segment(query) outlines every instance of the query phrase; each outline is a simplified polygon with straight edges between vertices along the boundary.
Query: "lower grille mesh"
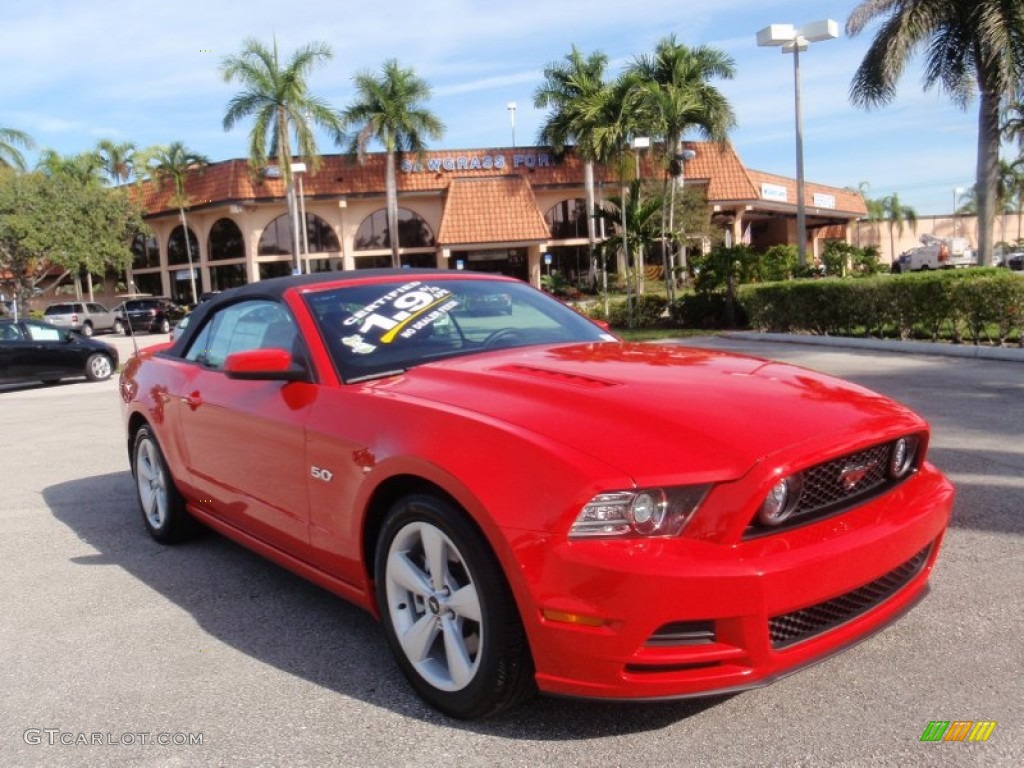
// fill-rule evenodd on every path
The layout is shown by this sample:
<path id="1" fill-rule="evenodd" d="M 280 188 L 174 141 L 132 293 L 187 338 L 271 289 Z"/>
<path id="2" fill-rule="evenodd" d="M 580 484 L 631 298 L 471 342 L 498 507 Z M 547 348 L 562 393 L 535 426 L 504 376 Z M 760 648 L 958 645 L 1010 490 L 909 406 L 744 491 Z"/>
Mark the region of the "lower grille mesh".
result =
<path id="1" fill-rule="evenodd" d="M 907 561 L 881 577 L 855 590 L 819 604 L 769 619 L 770 638 L 773 648 L 780 649 L 802 641 L 840 625 L 864 613 L 880 604 L 897 592 L 916 576 L 927 560 L 931 549 L 931 544 Z"/>

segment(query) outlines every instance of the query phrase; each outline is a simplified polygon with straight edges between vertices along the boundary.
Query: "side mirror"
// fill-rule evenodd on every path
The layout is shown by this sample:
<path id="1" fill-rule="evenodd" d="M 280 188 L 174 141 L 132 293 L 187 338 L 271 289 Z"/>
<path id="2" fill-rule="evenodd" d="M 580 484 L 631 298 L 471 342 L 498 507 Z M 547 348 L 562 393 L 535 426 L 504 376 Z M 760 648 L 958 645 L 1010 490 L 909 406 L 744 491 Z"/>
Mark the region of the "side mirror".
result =
<path id="1" fill-rule="evenodd" d="M 308 371 L 301 367 L 293 367 L 293 358 L 287 350 L 276 348 L 247 350 L 227 355 L 224 366 L 225 375 L 230 379 L 251 380 L 309 381 Z"/>

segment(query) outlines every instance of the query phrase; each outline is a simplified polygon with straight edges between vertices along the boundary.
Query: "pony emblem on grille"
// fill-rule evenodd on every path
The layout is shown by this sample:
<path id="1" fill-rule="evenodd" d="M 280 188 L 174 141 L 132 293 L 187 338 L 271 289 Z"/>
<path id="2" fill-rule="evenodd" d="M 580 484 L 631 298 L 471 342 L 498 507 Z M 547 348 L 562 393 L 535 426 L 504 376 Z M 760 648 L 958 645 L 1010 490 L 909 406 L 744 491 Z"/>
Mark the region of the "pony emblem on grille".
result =
<path id="1" fill-rule="evenodd" d="M 853 466 L 846 466 L 841 470 L 839 478 L 844 489 L 848 492 L 852 491 L 868 474 L 873 469 L 878 465 L 878 461 L 872 461 L 867 463 Z"/>

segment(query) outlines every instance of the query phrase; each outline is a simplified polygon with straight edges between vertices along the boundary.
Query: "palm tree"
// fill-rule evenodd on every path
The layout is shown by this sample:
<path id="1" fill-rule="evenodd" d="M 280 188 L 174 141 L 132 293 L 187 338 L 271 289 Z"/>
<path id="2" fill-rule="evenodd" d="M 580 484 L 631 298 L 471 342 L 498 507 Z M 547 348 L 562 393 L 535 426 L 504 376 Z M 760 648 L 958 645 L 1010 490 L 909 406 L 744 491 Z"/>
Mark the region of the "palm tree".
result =
<path id="1" fill-rule="evenodd" d="M 1024 150 L 1024 100 L 1016 100 L 1005 107 L 1003 115 L 1002 134 L 1005 139 L 1011 141 L 1015 141 L 1022 150 Z M 1020 98 L 1024 98 L 1023 93 Z"/>
<path id="2" fill-rule="evenodd" d="M 599 163 L 613 162 L 617 165 L 621 188 L 621 200 L 626 203 L 622 206 L 620 268 L 624 275 L 628 269 L 630 240 L 628 225 L 629 190 L 628 177 L 632 164 L 628 155 L 630 139 L 638 134 L 641 126 L 645 124 L 642 108 L 643 104 L 638 98 L 637 78 L 627 70 L 606 87 L 586 98 L 580 100 L 578 107 L 581 121 L 590 128 L 587 138 L 588 150 Z M 632 326 L 632 301 L 631 297 L 632 281 L 627 279 L 627 302 L 630 314 L 630 326 Z M 607 290 L 605 290 L 606 310 L 607 306 Z"/>
<path id="3" fill-rule="evenodd" d="M 1024 4 L 1002 0 L 863 0 L 852 12 L 846 24 L 848 34 L 857 35 L 878 18 L 882 22 L 851 84 L 851 101 L 865 107 L 887 104 L 895 98 L 898 81 L 913 53 L 922 46 L 926 49 L 924 86 L 929 88 L 937 84 L 959 105 L 965 108 L 976 91 L 980 96 L 978 116 L 978 149 L 976 179 L 979 191 L 979 246 L 980 263 L 991 266 L 993 258 L 993 233 L 1000 139 L 1000 105 L 1019 91 L 1024 70 Z"/>
<path id="4" fill-rule="evenodd" d="M 904 229 L 904 223 L 909 224 L 912 230 L 916 231 L 917 219 L 916 211 L 912 207 L 902 205 L 897 194 L 895 193 L 881 200 L 882 219 L 888 223 L 890 238 L 890 252 L 895 263 L 896 256 L 894 242 L 894 230 L 902 236 Z"/>
<path id="5" fill-rule="evenodd" d="M 716 78 L 731 79 L 736 72 L 733 59 L 720 50 L 706 46 L 692 48 L 677 42 L 673 34 L 658 42 L 653 56 L 639 56 L 629 69 L 636 77 L 647 116 L 652 120 L 648 130 L 663 141 L 669 162 L 665 185 L 668 201 L 667 221 L 663 221 L 663 256 L 666 260 L 666 286 L 672 299 L 672 248 L 665 248 L 665 233 L 675 229 L 675 196 L 684 172 L 683 135 L 694 127 L 707 139 L 714 141 L 726 141 L 728 130 L 736 125 L 735 113 L 724 95 L 708 81 Z M 681 267 L 686 267 L 684 250 Z"/>
<path id="6" fill-rule="evenodd" d="M 1018 246 L 1024 245 L 1024 241 L 1022 241 L 1022 218 L 1024 218 L 1024 157 L 1020 157 L 1010 166 L 1013 172 L 1012 182 L 1013 192 L 1013 197 L 1017 219 L 1017 237 L 1016 241 Z"/>
<path id="7" fill-rule="evenodd" d="M 629 191 L 624 210 L 621 196 L 609 196 L 606 208 L 602 210 L 601 215 L 609 224 L 609 229 L 622 222 L 623 215 L 627 223 L 634 268 L 638 268 L 643 262 L 643 255 L 654 251 L 662 236 L 660 219 L 663 206 L 663 198 L 656 196 L 644 196 L 641 179 L 633 179 L 629 184 Z M 605 245 L 610 250 L 617 253 L 622 247 L 621 234 L 610 236 Z"/>
<path id="8" fill-rule="evenodd" d="M 370 71 L 362 71 L 353 78 L 356 90 L 356 99 L 342 114 L 343 127 L 353 132 L 346 142 L 348 152 L 357 156 L 360 162 L 365 162 L 369 142 L 376 139 L 386 151 L 386 215 L 393 268 L 401 267 L 396 173 L 396 157 L 405 151 L 421 155 L 427 150 L 426 139 L 441 139 L 446 126 L 422 104 L 430 98 L 431 90 L 427 82 L 416 76 L 412 68 L 402 68 L 395 59 L 384 60 L 379 76 Z"/>
<path id="9" fill-rule="evenodd" d="M 107 139 L 98 142 L 96 152 L 100 159 L 103 169 L 114 184 L 119 185 L 128 181 L 132 174 L 136 147 L 132 142 L 116 143 Z"/>
<path id="10" fill-rule="evenodd" d="M 209 160 L 204 156 L 190 150 L 179 140 L 165 147 L 160 148 L 149 169 L 159 185 L 171 180 L 174 186 L 174 191 L 170 199 L 171 204 L 178 208 L 181 219 L 189 269 L 192 304 L 198 303 L 198 299 L 192 253 L 185 210 L 191 203 L 186 190 L 186 182 L 193 172 L 201 173 L 204 166 L 209 164 Z"/>
<path id="11" fill-rule="evenodd" d="M 595 153 L 591 141 L 591 134 L 594 128 L 581 113 L 581 107 L 606 89 L 605 72 L 608 60 L 604 53 L 596 51 L 586 56 L 574 45 L 563 61 L 551 63 L 543 71 L 544 82 L 534 93 L 534 106 L 539 109 L 549 108 L 549 112 L 539 130 L 538 143 L 551 146 L 556 152 L 561 152 L 569 145 L 576 145 L 578 154 L 584 163 L 584 178 L 589 260 L 591 272 L 595 271 L 596 221 L 597 213 L 594 174 Z"/>
<path id="12" fill-rule="evenodd" d="M 19 148 L 27 150 L 34 148 L 34 142 L 28 134 L 12 128 L 0 128 L 0 168 L 7 167 L 14 168 L 23 172 L 27 166 Z"/>
<path id="13" fill-rule="evenodd" d="M 301 265 L 299 242 L 300 235 L 292 166 L 292 138 L 300 157 L 308 164 L 310 172 L 315 172 L 320 164 L 313 126 L 320 127 L 333 136 L 339 135 L 341 126 L 338 114 L 322 99 L 310 93 L 307 81 L 308 75 L 316 65 L 333 57 L 332 49 L 325 43 L 313 42 L 296 50 L 283 67 L 279 60 L 276 40 L 270 49 L 254 38 L 244 40 L 241 54 L 225 57 L 219 68 L 225 82 L 239 81 L 244 89 L 230 100 L 223 122 L 226 132 L 243 118 L 254 117 L 254 123 L 249 135 L 249 161 L 253 171 L 263 170 L 269 156 L 275 157 L 286 189 L 286 199 L 291 223 L 294 263 L 297 270 Z"/>

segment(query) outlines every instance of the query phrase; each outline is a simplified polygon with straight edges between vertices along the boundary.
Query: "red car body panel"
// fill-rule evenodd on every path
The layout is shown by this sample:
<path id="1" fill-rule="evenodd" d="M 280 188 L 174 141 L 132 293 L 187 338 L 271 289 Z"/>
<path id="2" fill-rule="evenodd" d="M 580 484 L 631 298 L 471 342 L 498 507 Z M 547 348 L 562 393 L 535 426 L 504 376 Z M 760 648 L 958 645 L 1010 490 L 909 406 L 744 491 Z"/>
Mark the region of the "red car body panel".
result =
<path id="1" fill-rule="evenodd" d="M 770 487 L 781 477 L 817 462 L 914 433 L 927 451 L 928 425 L 909 410 L 866 389 L 809 371 L 764 360 L 696 350 L 612 342 L 529 347 L 482 353 L 418 366 L 400 375 L 343 385 L 302 296 L 310 287 L 285 292 L 319 382 L 241 381 L 164 352 L 131 358 L 121 378 L 128 439 L 141 422 L 151 423 L 190 512 L 218 530 L 375 613 L 371 573 L 375 500 L 394 483 L 421 482 L 441 490 L 461 506 L 490 542 L 516 598 L 542 691 L 568 695 L 628 699 L 668 698 L 756 686 L 826 656 L 885 626 L 922 597 L 951 513 L 954 491 L 946 479 L 926 461 L 908 480 L 850 510 L 797 527 L 751 538 L 745 533 Z M 573 539 L 567 535 L 582 507 L 601 491 L 714 482 L 713 488 L 681 535 L 665 538 Z M 922 552 L 924 560 L 893 595 L 860 615 L 787 647 L 772 647 L 769 620 L 841 597 L 890 574 Z M 665 625 L 703 623 L 714 626 L 713 642 L 667 645 L 650 640 Z M 597 626 L 551 619 L 562 615 L 590 617 Z"/>

